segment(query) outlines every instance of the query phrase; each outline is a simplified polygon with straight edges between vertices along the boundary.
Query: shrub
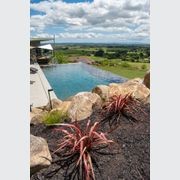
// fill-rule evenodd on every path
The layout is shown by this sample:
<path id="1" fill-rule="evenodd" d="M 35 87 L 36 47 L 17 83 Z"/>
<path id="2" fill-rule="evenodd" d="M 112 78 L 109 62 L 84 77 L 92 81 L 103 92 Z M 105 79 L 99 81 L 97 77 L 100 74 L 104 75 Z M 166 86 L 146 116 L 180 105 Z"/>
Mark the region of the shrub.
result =
<path id="1" fill-rule="evenodd" d="M 144 59 L 144 55 L 141 51 L 139 54 L 139 58 L 143 60 Z"/>
<path id="2" fill-rule="evenodd" d="M 99 63 L 100 65 L 105 66 L 109 65 L 109 60 L 101 60 L 103 61 L 99 61 Z"/>
<path id="3" fill-rule="evenodd" d="M 96 51 L 94 55 L 96 56 L 103 57 L 104 55 L 104 50 L 102 49 L 98 49 L 100 50 Z"/>
<path id="4" fill-rule="evenodd" d="M 146 64 L 142 64 L 141 67 L 142 70 L 148 69 L 147 68 Z"/>
<path id="5" fill-rule="evenodd" d="M 110 60 L 109 62 L 109 66 L 117 66 L 118 65 L 118 61 L 114 60 Z"/>
<path id="6" fill-rule="evenodd" d="M 109 98 L 111 99 L 104 105 L 103 109 L 103 113 L 105 116 L 105 118 L 100 122 L 102 123 L 109 122 L 109 126 L 111 127 L 114 125 L 118 125 L 118 124 L 120 120 L 121 116 L 124 116 L 129 119 L 136 120 L 134 121 L 139 120 L 136 118 L 131 116 L 131 117 L 128 115 L 132 114 L 137 111 L 142 111 L 140 112 L 144 113 L 140 106 L 141 106 L 140 102 L 137 100 L 133 98 L 131 94 L 128 94 L 124 95 L 115 95 Z"/>
<path id="7" fill-rule="evenodd" d="M 57 123 L 61 123 L 65 121 L 67 119 L 68 119 L 67 113 L 62 112 L 57 110 L 58 111 L 54 111 L 50 112 L 43 117 L 43 123 L 47 125 L 52 125 Z"/>
<path id="8" fill-rule="evenodd" d="M 121 65 L 122 67 L 127 68 L 131 67 L 131 65 L 130 64 L 126 62 L 122 62 Z"/>
<path id="9" fill-rule="evenodd" d="M 106 53 L 105 56 L 107 59 L 113 59 L 117 58 L 115 53 Z"/>
<path id="10" fill-rule="evenodd" d="M 77 122 L 74 124 L 61 124 L 61 127 L 55 130 L 63 132 L 65 135 L 61 140 L 60 138 L 60 143 L 56 151 L 54 151 L 60 158 L 59 163 L 62 165 L 66 166 L 66 173 L 68 177 L 68 179 L 79 179 L 86 180 L 95 179 L 93 164 L 94 164 L 98 165 L 95 163 L 95 159 L 91 156 L 93 151 L 93 154 L 98 153 L 98 155 L 100 154 L 100 150 L 105 148 L 108 144 L 114 142 L 106 138 L 104 133 L 100 132 L 97 131 L 99 123 L 95 122 L 91 127 L 90 123 L 90 119 L 86 125 L 86 126 L 84 130 L 79 126 Z"/>
<path id="11" fill-rule="evenodd" d="M 55 58 L 58 63 L 61 64 L 63 63 L 67 63 L 67 59 L 65 57 L 63 53 L 57 52 L 55 54 Z"/>
<path id="12" fill-rule="evenodd" d="M 127 56 L 128 50 L 124 49 L 120 49 L 122 50 L 119 50 L 115 52 L 116 58 L 123 58 Z"/>

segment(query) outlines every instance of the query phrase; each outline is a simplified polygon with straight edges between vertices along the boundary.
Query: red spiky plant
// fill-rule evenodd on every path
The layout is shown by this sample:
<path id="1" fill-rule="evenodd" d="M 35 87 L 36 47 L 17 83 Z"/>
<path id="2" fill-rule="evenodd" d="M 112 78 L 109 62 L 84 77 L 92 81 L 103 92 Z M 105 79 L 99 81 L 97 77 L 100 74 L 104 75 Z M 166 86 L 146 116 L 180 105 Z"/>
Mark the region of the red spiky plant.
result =
<path id="1" fill-rule="evenodd" d="M 122 116 L 124 116 L 129 119 L 129 118 L 133 120 L 139 120 L 132 114 L 134 114 L 138 111 L 144 112 L 141 108 L 141 103 L 137 100 L 132 97 L 132 94 L 128 94 L 124 95 L 115 95 L 111 97 L 110 98 L 108 102 L 107 102 L 103 108 L 103 114 L 105 114 L 105 118 L 100 122 L 104 122 L 103 123 L 108 121 L 111 128 L 112 125 L 116 125 L 118 124 L 121 117 Z"/>
<path id="2" fill-rule="evenodd" d="M 63 132 L 65 136 L 61 139 L 57 150 L 53 152 L 59 154 L 64 158 L 60 160 L 60 165 L 67 166 L 68 166 L 68 168 L 66 171 L 66 176 L 70 177 L 67 179 L 72 179 L 76 178 L 82 180 L 86 180 L 95 179 L 95 176 L 93 166 L 93 159 L 91 155 L 91 152 L 96 151 L 102 148 L 104 148 L 103 146 L 113 142 L 113 141 L 107 139 L 104 133 L 100 132 L 97 132 L 98 127 L 99 123 L 95 122 L 91 127 L 90 125 L 90 120 L 89 120 L 86 125 L 86 126 L 85 130 L 81 129 L 77 122 L 74 124 L 61 124 L 59 129 L 56 130 L 61 131 Z M 68 173 L 68 169 L 72 170 Z"/>

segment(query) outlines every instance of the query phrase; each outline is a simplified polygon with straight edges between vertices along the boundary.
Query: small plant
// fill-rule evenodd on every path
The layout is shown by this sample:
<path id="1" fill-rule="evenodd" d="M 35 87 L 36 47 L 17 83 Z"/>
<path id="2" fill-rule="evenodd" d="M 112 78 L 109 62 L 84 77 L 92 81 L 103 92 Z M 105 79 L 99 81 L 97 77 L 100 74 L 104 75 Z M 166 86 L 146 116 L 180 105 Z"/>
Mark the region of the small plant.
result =
<path id="1" fill-rule="evenodd" d="M 120 96 L 115 95 L 111 97 L 109 102 L 107 104 L 105 108 L 106 108 L 108 112 L 117 113 L 123 112 L 126 107 L 127 107 L 129 98 L 130 98 L 130 95 L 128 94 L 124 96 L 122 95 L 118 95 Z"/>
<path id="2" fill-rule="evenodd" d="M 116 95 L 112 96 L 108 102 L 105 105 L 103 109 L 103 113 L 104 113 L 106 117 L 101 121 L 103 123 L 108 121 L 111 128 L 113 126 L 111 125 L 116 125 L 119 123 L 121 116 L 124 116 L 128 118 L 128 119 L 130 118 L 129 115 L 142 109 L 140 107 L 141 105 L 139 101 L 134 99 L 131 94 L 127 94 L 125 95 Z M 131 116 L 131 119 L 136 120 L 138 120 L 137 119 Z"/>
<path id="3" fill-rule="evenodd" d="M 130 68 L 132 66 L 127 62 L 123 62 L 122 61 L 121 66 L 125 68 Z"/>
<path id="4" fill-rule="evenodd" d="M 58 111 L 53 111 L 46 114 L 43 118 L 43 123 L 47 125 L 52 125 L 57 123 L 61 123 L 65 121 L 67 119 L 68 119 L 67 113 L 62 112 L 57 110 Z"/>
<path id="5" fill-rule="evenodd" d="M 147 68 L 146 64 L 142 64 L 141 67 L 142 70 L 148 69 Z"/>
<path id="6" fill-rule="evenodd" d="M 61 158 L 59 161 L 61 167 L 66 164 L 67 167 L 66 176 L 68 176 L 68 179 L 72 179 L 76 178 L 82 180 L 86 180 L 95 179 L 94 169 L 93 168 L 93 164 L 97 165 L 97 164 L 92 156 L 92 152 L 97 153 L 102 149 L 109 145 L 109 143 L 112 143 L 113 141 L 107 139 L 104 133 L 100 132 L 97 132 L 98 127 L 99 123 L 95 122 L 91 127 L 90 125 L 90 121 L 88 121 L 85 130 L 81 129 L 77 122 L 74 124 L 61 124 L 61 127 L 56 130 L 61 131 L 66 135 L 60 140 L 58 147 L 58 148 L 54 153 L 58 153 Z M 67 171 L 69 170 L 70 172 Z"/>

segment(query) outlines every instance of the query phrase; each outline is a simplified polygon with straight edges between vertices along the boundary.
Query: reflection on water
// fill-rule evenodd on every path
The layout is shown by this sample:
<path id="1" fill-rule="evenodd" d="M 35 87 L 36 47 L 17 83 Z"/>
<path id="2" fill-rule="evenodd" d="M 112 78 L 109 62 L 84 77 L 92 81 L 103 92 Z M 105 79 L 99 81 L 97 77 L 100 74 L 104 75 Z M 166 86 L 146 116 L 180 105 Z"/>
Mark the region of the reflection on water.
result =
<path id="1" fill-rule="evenodd" d="M 61 64 L 59 65 L 46 67 L 42 68 L 42 69 L 50 84 L 54 90 L 58 98 L 64 100 L 71 96 L 72 96 L 79 92 L 86 91 L 90 91 L 96 86 L 102 84 L 107 85 L 110 83 L 121 83 L 127 80 L 127 79 L 111 73 L 83 63 L 74 63 L 70 64 Z"/>

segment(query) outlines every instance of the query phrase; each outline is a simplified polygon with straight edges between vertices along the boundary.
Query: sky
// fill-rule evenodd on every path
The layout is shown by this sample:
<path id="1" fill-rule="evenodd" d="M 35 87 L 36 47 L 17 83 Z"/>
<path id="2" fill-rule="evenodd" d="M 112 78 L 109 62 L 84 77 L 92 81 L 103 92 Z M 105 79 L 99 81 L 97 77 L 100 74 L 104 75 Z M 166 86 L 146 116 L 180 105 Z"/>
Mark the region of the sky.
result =
<path id="1" fill-rule="evenodd" d="M 31 37 L 53 37 L 55 34 L 56 42 L 63 43 L 142 43 L 149 44 L 149 34 L 150 29 L 149 24 L 149 15 L 150 13 L 149 0 L 30 0 L 30 25 Z"/>

